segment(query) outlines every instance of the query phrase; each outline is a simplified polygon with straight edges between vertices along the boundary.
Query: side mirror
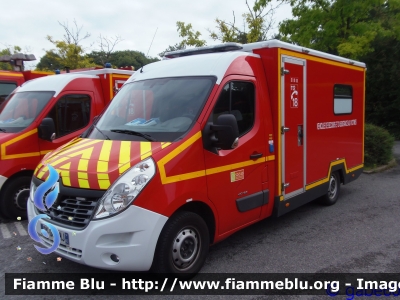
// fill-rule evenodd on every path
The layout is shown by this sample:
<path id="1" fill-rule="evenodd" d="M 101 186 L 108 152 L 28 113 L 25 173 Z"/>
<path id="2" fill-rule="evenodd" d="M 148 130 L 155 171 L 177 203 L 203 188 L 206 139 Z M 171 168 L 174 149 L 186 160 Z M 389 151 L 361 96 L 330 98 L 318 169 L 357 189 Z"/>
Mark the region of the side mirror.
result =
<path id="1" fill-rule="evenodd" d="M 239 132 L 238 128 L 237 121 L 234 115 L 230 114 L 223 114 L 218 117 L 216 124 L 210 125 L 210 130 L 216 134 L 211 138 L 213 146 L 219 148 L 223 150 L 227 150 L 237 148 L 239 141 Z"/>
<path id="2" fill-rule="evenodd" d="M 55 126 L 54 122 L 52 118 L 44 118 L 38 128 L 38 137 L 44 140 L 51 141 L 54 139 L 55 135 Z"/>

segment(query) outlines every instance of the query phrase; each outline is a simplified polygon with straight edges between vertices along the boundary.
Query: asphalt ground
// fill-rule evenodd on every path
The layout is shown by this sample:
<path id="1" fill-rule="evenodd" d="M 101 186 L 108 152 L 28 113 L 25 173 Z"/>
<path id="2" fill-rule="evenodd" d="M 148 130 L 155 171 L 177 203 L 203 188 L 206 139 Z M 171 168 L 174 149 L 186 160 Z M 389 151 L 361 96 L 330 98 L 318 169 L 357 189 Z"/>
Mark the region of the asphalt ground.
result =
<path id="1" fill-rule="evenodd" d="M 394 150 L 398 165 L 390 170 L 373 174 L 362 174 L 359 179 L 345 186 L 341 186 L 340 197 L 336 205 L 325 207 L 313 202 L 279 218 L 264 220 L 242 230 L 210 248 L 208 258 L 201 272 L 206 273 L 400 273 L 400 142 L 396 142 Z M 42 255 L 33 247 L 34 243 L 27 233 L 27 221 L 10 221 L 0 220 L 0 299 L 109 299 L 110 296 L 4 296 L 5 273 L 31 272 L 42 273 L 92 273 L 107 272 L 71 262 L 65 258 L 58 262 L 56 254 Z M 162 298 L 179 299 L 256 299 L 321 299 L 322 296 L 217 296 L 166 296 Z M 116 296 L 112 299 L 153 299 L 161 296 Z M 338 295 L 336 299 L 347 299 Z"/>

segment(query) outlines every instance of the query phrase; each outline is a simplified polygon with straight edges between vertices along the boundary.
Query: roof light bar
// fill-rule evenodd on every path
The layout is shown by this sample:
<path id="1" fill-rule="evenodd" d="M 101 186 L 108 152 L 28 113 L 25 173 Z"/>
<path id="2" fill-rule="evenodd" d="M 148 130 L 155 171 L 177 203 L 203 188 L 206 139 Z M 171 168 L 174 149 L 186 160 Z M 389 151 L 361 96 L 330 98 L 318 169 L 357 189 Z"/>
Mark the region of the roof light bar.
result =
<path id="1" fill-rule="evenodd" d="M 180 50 L 168 52 L 164 54 L 164 58 L 174 58 L 193 55 L 212 53 L 224 52 L 240 50 L 244 48 L 243 47 L 242 45 L 238 43 L 230 42 L 231 43 L 226 43 L 212 46 L 208 46 L 195 48 L 190 49 Z"/>

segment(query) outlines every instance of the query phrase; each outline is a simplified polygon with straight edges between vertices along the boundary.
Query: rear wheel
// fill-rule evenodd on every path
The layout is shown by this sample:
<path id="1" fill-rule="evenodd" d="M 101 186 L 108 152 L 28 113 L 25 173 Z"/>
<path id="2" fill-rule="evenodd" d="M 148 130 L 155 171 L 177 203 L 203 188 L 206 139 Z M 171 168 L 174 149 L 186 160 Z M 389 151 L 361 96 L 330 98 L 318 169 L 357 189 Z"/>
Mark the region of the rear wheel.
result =
<path id="1" fill-rule="evenodd" d="M 209 238 L 208 227 L 202 218 L 197 214 L 190 212 L 183 211 L 177 213 L 170 218 L 165 225 L 160 235 L 157 245 L 153 262 L 152 271 L 159 273 L 171 273 L 180 278 L 189 278 L 195 275 L 201 268 L 207 256 L 209 245 Z"/>
<path id="2" fill-rule="evenodd" d="M 327 194 L 320 198 L 320 202 L 323 204 L 328 206 L 336 203 L 338 199 L 340 190 L 340 184 L 341 184 L 340 180 L 340 176 L 338 172 L 332 172 L 329 181 L 328 190 Z"/>
<path id="3" fill-rule="evenodd" d="M 29 176 L 21 176 L 11 180 L 5 187 L 0 198 L 0 207 L 2 214 L 5 218 L 14 219 L 21 217 L 21 219 L 27 219 L 27 203 L 29 196 L 31 177 Z"/>

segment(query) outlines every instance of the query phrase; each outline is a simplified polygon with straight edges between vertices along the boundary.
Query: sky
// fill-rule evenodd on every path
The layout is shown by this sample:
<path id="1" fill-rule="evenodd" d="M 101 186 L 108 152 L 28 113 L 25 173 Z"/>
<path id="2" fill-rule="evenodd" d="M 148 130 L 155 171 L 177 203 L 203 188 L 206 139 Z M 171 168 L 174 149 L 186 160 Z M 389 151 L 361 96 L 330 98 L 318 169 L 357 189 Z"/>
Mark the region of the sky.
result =
<path id="1" fill-rule="evenodd" d="M 201 38 L 206 40 L 208 46 L 221 43 L 211 39 L 208 29 L 214 30 L 216 24 L 214 19 L 218 18 L 229 22 L 233 22 L 233 10 L 236 17 L 236 25 L 243 27 L 242 13 L 248 12 L 245 0 L 203 0 L 199 1 L 189 0 L 107 0 L 15 0 L 11 1 L 1 0 L 2 11 L 0 21 L 0 50 L 14 45 L 20 46 L 24 53 L 35 54 L 37 61 L 28 63 L 28 68 L 33 68 L 46 51 L 55 47 L 45 37 L 50 34 L 55 40 L 61 40 L 65 32 L 60 23 L 68 23 L 70 28 L 74 28 L 74 19 L 81 29 L 81 34 L 91 33 L 90 37 L 81 42 L 87 52 L 95 51 L 100 49 L 98 43 L 100 35 L 110 38 L 121 37 L 122 41 L 117 44 L 114 50 L 132 50 L 139 51 L 150 57 L 156 57 L 169 46 L 178 43 L 183 39 L 179 37 L 175 22 L 179 21 L 192 24 L 194 30 L 202 33 Z M 291 17 L 291 10 L 289 5 L 280 5 L 274 16 L 276 33 L 279 22 Z M 253 6 L 254 0 L 248 0 L 249 5 Z"/>

